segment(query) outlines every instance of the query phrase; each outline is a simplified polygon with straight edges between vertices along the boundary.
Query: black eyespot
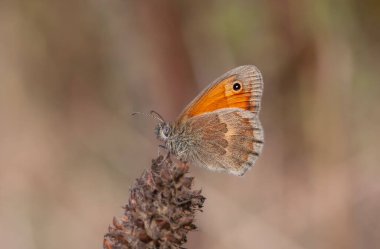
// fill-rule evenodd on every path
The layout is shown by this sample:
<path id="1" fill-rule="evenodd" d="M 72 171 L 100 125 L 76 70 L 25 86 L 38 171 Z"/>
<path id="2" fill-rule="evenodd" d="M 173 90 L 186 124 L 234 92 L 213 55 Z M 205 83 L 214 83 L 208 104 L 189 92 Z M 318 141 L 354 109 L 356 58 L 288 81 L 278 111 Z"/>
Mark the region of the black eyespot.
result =
<path id="1" fill-rule="evenodd" d="M 241 88 L 241 84 L 239 82 L 235 82 L 233 85 L 233 90 L 235 91 L 239 91 Z"/>

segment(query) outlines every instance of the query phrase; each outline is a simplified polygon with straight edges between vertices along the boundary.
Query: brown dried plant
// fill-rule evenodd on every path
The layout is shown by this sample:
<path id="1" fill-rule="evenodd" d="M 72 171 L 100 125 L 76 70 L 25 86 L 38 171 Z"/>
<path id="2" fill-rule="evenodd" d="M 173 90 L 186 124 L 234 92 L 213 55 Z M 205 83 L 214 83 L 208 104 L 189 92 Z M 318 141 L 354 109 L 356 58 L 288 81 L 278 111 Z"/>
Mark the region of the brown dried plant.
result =
<path id="1" fill-rule="evenodd" d="M 130 196 L 128 202 L 124 207 L 125 211 L 121 218 L 114 218 L 113 223 L 109 228 L 109 232 L 105 235 L 103 246 L 106 249 L 127 249 L 131 248 L 146 249 L 161 248 L 166 249 L 177 248 L 181 248 L 187 240 L 187 232 L 197 229 L 194 223 L 195 213 L 201 210 L 205 199 L 200 190 L 191 190 L 192 186 L 193 178 L 186 175 L 188 172 L 188 165 L 183 163 L 173 163 L 169 157 L 160 156 L 152 162 L 151 168 L 145 171 L 141 177 L 137 179 L 134 185 L 130 190 Z"/>

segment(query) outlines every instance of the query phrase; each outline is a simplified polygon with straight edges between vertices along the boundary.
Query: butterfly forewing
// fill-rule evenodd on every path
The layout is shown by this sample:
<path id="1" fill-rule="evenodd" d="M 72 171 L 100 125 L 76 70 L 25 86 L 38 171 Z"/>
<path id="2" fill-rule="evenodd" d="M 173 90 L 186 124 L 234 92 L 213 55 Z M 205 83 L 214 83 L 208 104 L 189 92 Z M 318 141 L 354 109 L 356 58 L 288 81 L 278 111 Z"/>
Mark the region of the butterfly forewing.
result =
<path id="1" fill-rule="evenodd" d="M 217 79 L 212 83 L 196 98 L 184 109 L 178 120 L 183 122 L 189 118 L 206 113 L 211 112 L 225 108 L 238 108 L 244 110 L 250 111 L 254 113 L 258 113 L 260 109 L 260 105 L 263 88 L 263 83 L 260 71 L 254 65 L 248 65 L 244 66 L 238 67 L 229 71 Z M 233 87 L 240 84 L 238 89 Z"/>

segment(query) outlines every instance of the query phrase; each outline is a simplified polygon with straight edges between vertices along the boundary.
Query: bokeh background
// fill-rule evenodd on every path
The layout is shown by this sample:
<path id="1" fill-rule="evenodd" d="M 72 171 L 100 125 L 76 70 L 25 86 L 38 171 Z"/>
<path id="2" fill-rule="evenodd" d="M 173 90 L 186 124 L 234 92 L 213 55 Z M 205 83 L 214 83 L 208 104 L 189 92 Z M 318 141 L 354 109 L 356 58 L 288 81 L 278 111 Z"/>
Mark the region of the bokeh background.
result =
<path id="1" fill-rule="evenodd" d="M 242 178 L 191 167 L 191 174 L 196 177 L 195 188 L 202 188 L 207 199 L 204 212 L 197 216 L 198 231 L 190 235 L 187 248 L 325 248 L 380 248 L 380 242 L 380 83 L 380 3 L 374 0 L 318 1 L 284 0 L 193 1 L 65 0 L 1 0 L 0 5 L 0 239 L 2 248 L 46 249 L 75 248 L 101 248 L 103 237 L 113 217 L 122 215 L 121 207 L 127 199 L 129 187 L 157 155 L 157 142 L 153 133 L 154 121 L 141 117 L 131 118 L 131 112 L 156 110 L 168 120 L 173 120 L 190 100 L 211 81 L 226 71 L 239 65 L 254 64 L 262 70 L 265 86 L 261 119 L 267 136 L 264 151 L 256 166 Z"/>

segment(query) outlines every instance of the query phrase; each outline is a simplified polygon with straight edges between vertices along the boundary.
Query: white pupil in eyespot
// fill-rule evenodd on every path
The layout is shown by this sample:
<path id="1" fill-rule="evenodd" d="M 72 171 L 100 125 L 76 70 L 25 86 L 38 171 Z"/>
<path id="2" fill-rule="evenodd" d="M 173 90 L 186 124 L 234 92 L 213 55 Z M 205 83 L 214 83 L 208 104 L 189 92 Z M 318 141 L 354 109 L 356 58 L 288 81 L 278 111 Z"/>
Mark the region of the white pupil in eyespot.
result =
<path id="1" fill-rule="evenodd" d="M 233 85 L 233 90 L 236 91 L 240 90 L 241 88 L 241 84 L 237 82 L 236 81 Z"/>

